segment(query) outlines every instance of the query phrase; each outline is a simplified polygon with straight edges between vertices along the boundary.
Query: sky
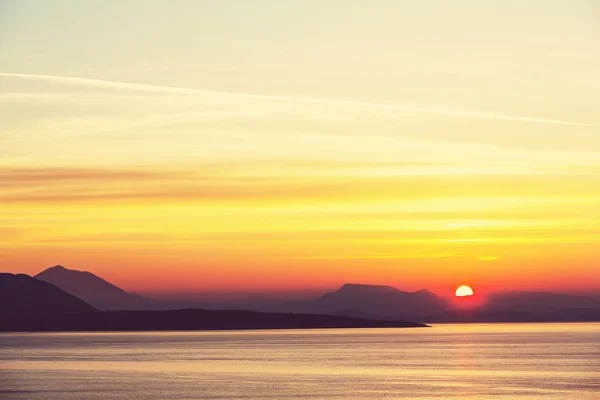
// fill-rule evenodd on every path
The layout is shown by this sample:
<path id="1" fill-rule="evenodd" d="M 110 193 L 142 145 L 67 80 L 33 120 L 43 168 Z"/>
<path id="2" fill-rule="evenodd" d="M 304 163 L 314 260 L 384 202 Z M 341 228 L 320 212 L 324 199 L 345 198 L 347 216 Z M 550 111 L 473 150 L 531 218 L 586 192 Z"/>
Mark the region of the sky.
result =
<path id="1" fill-rule="evenodd" d="M 462 283 L 487 291 L 507 289 L 576 291 L 600 289 L 600 6 L 595 0 L 467 1 L 281 1 L 66 1 L 0 0 L 0 271 L 34 274 L 55 264 L 93 272 L 127 290 L 160 296 L 180 293 L 288 293 L 335 288 L 346 282 L 392 285 L 405 290 L 429 289 L 445 295 Z"/>

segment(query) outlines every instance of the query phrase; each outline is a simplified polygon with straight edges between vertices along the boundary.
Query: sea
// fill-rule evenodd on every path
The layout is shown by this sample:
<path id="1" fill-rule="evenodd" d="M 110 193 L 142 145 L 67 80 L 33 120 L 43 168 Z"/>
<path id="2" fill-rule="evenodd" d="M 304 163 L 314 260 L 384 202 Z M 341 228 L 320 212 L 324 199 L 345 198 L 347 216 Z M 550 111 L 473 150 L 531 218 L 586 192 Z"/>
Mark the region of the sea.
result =
<path id="1" fill-rule="evenodd" d="M 314 400 L 365 399 L 566 399 L 583 400 L 600 399 L 600 323 L 566 324 L 436 324 L 428 328 L 379 329 L 279 330 L 266 331 L 45 333 L 28 333 L 0 334 L 0 399 L 6 400 L 205 399 L 246 399 L 250 400 L 307 399 Z"/>

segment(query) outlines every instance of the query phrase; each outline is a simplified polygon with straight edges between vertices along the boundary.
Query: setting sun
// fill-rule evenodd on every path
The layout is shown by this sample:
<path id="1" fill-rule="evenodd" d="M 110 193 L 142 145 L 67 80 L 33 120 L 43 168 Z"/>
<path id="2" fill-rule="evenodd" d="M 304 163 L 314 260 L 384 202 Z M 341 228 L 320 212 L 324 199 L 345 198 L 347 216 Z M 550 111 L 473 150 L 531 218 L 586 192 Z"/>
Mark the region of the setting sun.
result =
<path id="1" fill-rule="evenodd" d="M 459 297 L 472 296 L 474 293 L 472 289 L 468 286 L 464 285 L 459 287 L 458 287 L 455 293 L 455 296 Z"/>

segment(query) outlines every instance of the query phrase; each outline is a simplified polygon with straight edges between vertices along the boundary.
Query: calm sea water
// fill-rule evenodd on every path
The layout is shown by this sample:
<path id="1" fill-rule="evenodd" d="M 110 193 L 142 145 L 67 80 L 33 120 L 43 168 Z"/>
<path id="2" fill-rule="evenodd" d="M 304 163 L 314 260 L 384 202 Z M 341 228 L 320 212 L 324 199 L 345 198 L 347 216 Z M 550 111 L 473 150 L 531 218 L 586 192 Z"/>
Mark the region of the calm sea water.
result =
<path id="1" fill-rule="evenodd" d="M 210 332 L 9 334 L 0 335 L 0 399 L 52 400 L 93 399 L 349 399 L 438 399 L 461 398 L 486 399 L 600 399 L 600 324 L 475 324 L 471 325 L 437 325 L 432 328 L 404 329 Z"/>

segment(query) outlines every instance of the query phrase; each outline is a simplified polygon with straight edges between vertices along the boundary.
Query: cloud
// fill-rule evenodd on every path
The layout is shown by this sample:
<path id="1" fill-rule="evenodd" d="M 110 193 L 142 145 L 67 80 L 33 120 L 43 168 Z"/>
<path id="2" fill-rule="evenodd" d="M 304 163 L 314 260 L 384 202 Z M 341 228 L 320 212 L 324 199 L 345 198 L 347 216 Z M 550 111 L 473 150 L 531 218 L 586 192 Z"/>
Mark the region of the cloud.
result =
<path id="1" fill-rule="evenodd" d="M 60 167 L 26 168 L 19 168 L 5 167 L 0 169 L 0 180 L 5 187 L 11 183 L 17 184 L 21 186 L 29 184 L 38 184 L 64 182 L 82 181 L 86 182 L 101 181 L 153 179 L 164 177 L 168 177 L 168 173 L 133 168 L 127 169 L 83 168 Z"/>
<path id="2" fill-rule="evenodd" d="M 290 159 L 280 160 L 271 160 L 219 162 L 213 162 L 191 165 L 182 165 L 164 168 L 154 166 L 126 166 L 117 168 L 95 167 L 56 167 L 48 166 L 26 167 L 0 167 L 0 181 L 6 186 L 12 183 L 23 187 L 47 183 L 68 183 L 83 182 L 92 183 L 102 181 L 163 180 L 176 179 L 211 180 L 241 180 L 251 183 L 277 179 L 278 174 L 271 174 L 274 169 L 288 173 L 296 173 L 288 176 L 288 180 L 309 176 L 319 172 L 327 173 L 348 170 L 350 175 L 354 169 L 368 170 L 376 170 L 380 168 L 398 169 L 402 170 L 408 168 L 432 168 L 449 166 L 454 164 L 437 162 L 408 162 L 366 161 L 362 162 Z"/>
<path id="3" fill-rule="evenodd" d="M 420 254 L 395 254 L 373 255 L 370 254 L 341 256 L 326 256 L 304 257 L 297 257 L 303 259 L 311 259 L 334 260 L 342 260 L 346 259 L 359 260 L 375 260 L 398 259 L 412 259 L 431 258 L 435 259 L 440 258 L 450 258 L 465 257 L 461 253 L 453 252 L 446 252 L 442 253 Z"/>
<path id="4" fill-rule="evenodd" d="M 11 78 L 34 80 L 108 89 L 138 91 L 159 94 L 198 96 L 217 96 L 227 98 L 300 103 L 332 105 L 387 110 L 444 115 L 448 116 L 513 121 L 531 123 L 600 128 L 600 124 L 572 121 L 509 115 L 437 108 L 411 107 L 407 106 L 345 100 L 283 96 L 217 91 L 198 89 L 142 84 L 96 79 L 36 74 L 31 74 L 0 72 L 0 76 Z"/>
<path id="5" fill-rule="evenodd" d="M 280 165 L 271 163 L 208 164 L 162 167 L 84 168 L 49 168 L 41 167 L 19 168 L 0 168 L 0 202 L 72 202 L 117 201 L 182 202 L 247 201 L 267 202 L 277 200 L 296 201 L 300 203 L 315 202 L 395 201 L 402 202 L 419 199 L 462 199 L 455 205 L 466 207 L 465 199 L 481 199 L 473 204 L 480 208 L 483 199 L 518 199 L 524 201 L 533 196 L 554 196 L 564 194 L 565 186 L 577 193 L 585 193 L 586 198 L 594 199 L 600 194 L 599 189 L 589 187 L 595 176 L 486 174 L 473 175 L 455 174 L 436 174 L 435 170 L 428 174 L 404 174 L 402 163 L 396 173 L 388 173 L 387 168 L 379 172 L 375 163 L 373 173 L 364 173 L 368 168 L 355 164 L 359 172 L 343 172 L 344 168 L 355 168 L 353 163 L 306 163 L 291 163 L 288 167 L 283 160 Z"/>

